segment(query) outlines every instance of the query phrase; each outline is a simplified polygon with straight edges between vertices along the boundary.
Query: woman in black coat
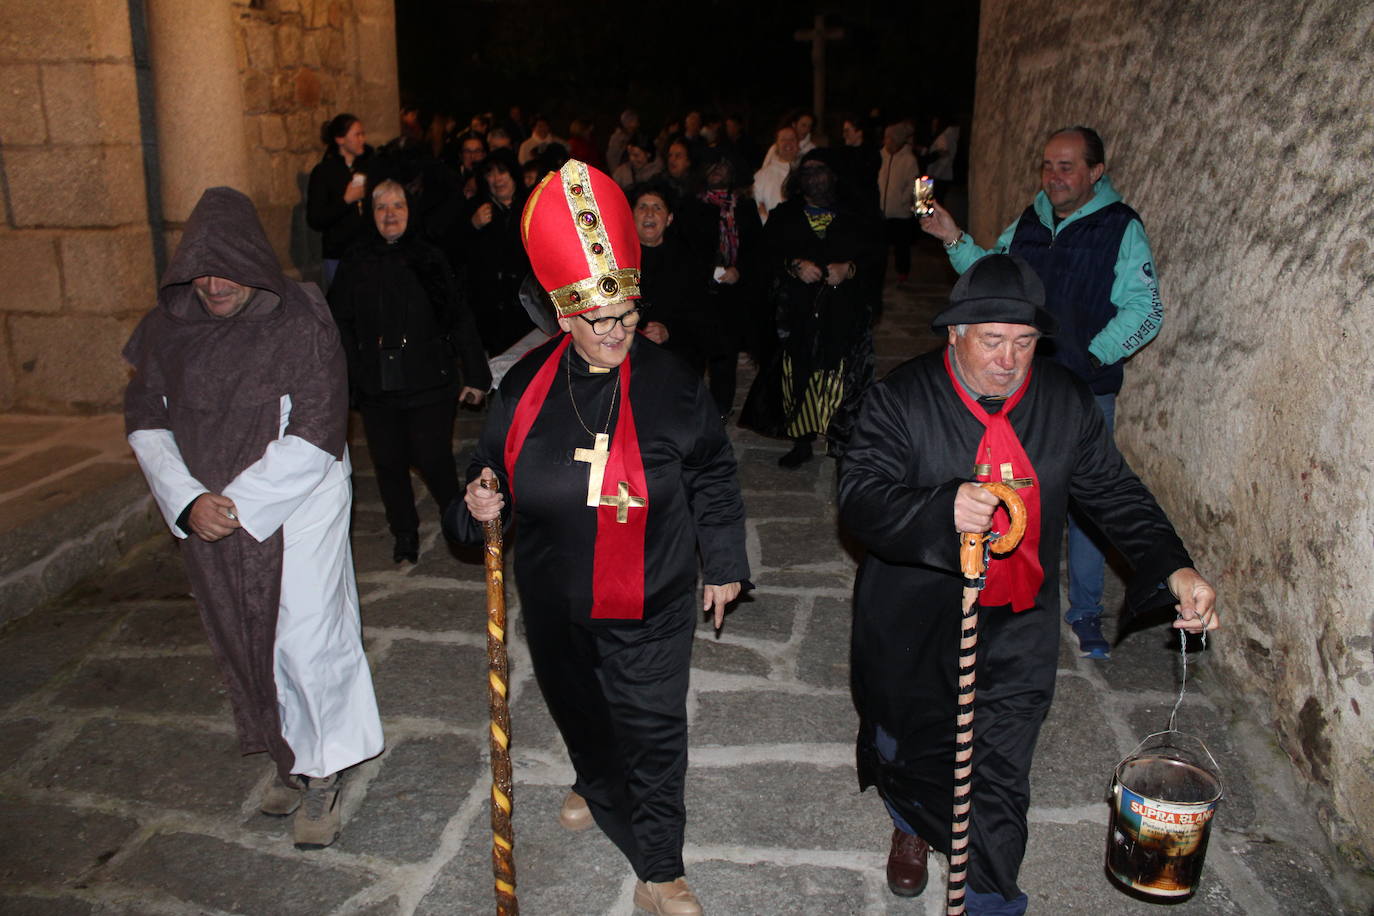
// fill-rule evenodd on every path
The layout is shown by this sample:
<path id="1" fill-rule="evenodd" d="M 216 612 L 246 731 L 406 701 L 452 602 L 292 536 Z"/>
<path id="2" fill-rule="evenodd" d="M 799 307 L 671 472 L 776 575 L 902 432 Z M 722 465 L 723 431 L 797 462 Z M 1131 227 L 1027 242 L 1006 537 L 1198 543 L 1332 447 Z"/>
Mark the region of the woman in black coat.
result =
<path id="1" fill-rule="evenodd" d="M 404 185 L 385 179 L 369 195 L 375 232 L 352 248 L 328 296 L 348 360 L 350 383 L 356 398 L 390 529 L 395 539 L 393 560 L 418 560 L 418 519 L 409 471 L 415 466 L 441 511 L 460 493 L 452 446 L 453 425 L 457 401 L 479 405 L 492 381 L 470 312 L 445 255 L 410 228 L 409 200 Z"/>
<path id="2" fill-rule="evenodd" d="M 372 148 L 366 145 L 363 125 L 357 117 L 348 113 L 341 113 L 321 127 L 321 137 L 326 152 L 311 173 L 307 187 L 306 218 L 310 228 L 322 234 L 323 285 L 326 290 L 331 286 L 340 261 L 354 244 L 370 231 L 371 221 L 364 199 L 367 167 L 372 156 Z"/>
<path id="3" fill-rule="evenodd" d="M 734 412 L 738 355 L 743 347 L 757 354 L 763 349 L 771 353 L 771 346 L 761 347 L 759 341 L 764 318 L 762 304 L 767 285 L 762 248 L 763 227 L 756 207 L 751 200 L 739 192 L 736 180 L 736 162 L 728 155 L 718 154 L 705 170 L 706 188 L 697 196 L 705 206 L 712 245 L 709 263 L 710 280 L 702 310 L 705 324 L 702 340 L 709 380 L 709 390 L 723 418 Z"/>
<path id="4" fill-rule="evenodd" d="M 772 275 L 771 299 L 776 311 L 779 350 L 768 370 L 759 374 L 746 403 L 740 422 L 765 434 L 792 438 L 793 448 L 778 460 L 782 467 L 795 468 L 812 458 L 812 443 L 819 434 L 827 437 L 829 455 L 842 454 L 859 396 L 872 380 L 871 306 L 863 277 L 876 270 L 882 249 L 875 239 L 873 221 L 843 201 L 827 151 L 813 150 L 788 180 L 787 199 L 772 211 L 764 228 L 764 249 Z"/>
<path id="5" fill-rule="evenodd" d="M 492 358 L 504 351 L 535 328 L 519 298 L 521 286 L 531 269 L 520 234 L 520 218 L 528 193 L 521 181 L 521 168 L 510 150 L 499 149 L 492 152 L 479 168 L 483 192 L 470 217 L 471 232 L 467 237 L 468 278 L 481 341 Z"/>

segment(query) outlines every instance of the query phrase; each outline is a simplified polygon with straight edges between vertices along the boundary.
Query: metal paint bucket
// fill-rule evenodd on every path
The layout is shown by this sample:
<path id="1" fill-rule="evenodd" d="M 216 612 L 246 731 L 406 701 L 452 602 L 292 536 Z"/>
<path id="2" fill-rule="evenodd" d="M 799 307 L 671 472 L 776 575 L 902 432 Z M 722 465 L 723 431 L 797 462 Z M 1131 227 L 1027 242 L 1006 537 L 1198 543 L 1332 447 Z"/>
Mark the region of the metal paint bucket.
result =
<path id="1" fill-rule="evenodd" d="M 1106 869 L 1123 887 L 1151 897 L 1180 898 L 1190 896 L 1196 889 L 1205 858 L 1211 823 L 1223 794 L 1219 768 L 1203 742 L 1174 730 L 1150 735 L 1116 767 L 1111 793 L 1112 813 L 1107 842 Z"/>

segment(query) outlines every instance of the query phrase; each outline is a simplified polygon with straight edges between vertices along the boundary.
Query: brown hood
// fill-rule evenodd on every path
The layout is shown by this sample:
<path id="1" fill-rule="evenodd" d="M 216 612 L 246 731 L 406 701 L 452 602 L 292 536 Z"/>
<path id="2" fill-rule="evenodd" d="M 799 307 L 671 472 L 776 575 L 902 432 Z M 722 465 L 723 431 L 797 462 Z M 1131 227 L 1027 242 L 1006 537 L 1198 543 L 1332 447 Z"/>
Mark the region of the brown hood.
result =
<path id="1" fill-rule="evenodd" d="M 184 320 L 219 320 L 205 311 L 189 286 L 197 277 L 214 276 L 269 292 L 271 296 L 256 295 L 234 319 L 258 320 L 271 317 L 280 301 L 295 286 L 285 276 L 263 229 L 252 201 L 242 193 L 229 187 L 216 187 L 205 191 L 188 219 L 179 245 L 162 278 L 159 303 L 175 317 Z"/>
<path id="2" fill-rule="evenodd" d="M 184 236 L 165 274 L 156 307 L 139 324 L 123 352 L 136 371 L 126 395 L 127 430 L 171 428 L 191 472 L 215 493 L 260 456 L 279 433 L 280 398 L 289 395 L 293 401 L 287 435 L 296 435 L 337 457 L 343 455 L 347 414 L 346 374 L 337 329 L 316 286 L 292 281 L 284 275 L 248 196 L 223 186 L 206 191 L 186 224 Z M 195 294 L 190 282 L 200 276 L 216 276 L 260 290 L 238 314 L 223 318 L 210 315 Z"/>

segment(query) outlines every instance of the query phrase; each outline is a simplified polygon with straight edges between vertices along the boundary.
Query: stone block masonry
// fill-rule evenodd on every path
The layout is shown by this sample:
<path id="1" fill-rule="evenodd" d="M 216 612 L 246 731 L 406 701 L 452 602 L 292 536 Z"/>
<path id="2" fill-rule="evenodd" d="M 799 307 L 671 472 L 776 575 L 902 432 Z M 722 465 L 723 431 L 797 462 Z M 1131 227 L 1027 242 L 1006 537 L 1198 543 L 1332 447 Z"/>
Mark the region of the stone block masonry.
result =
<path id="1" fill-rule="evenodd" d="M 6 79 L 0 107 L 0 160 L 4 191 L 4 218 L 0 238 L 0 409 L 75 412 L 107 410 L 116 406 L 127 375 L 118 352 L 131 316 L 150 304 L 154 270 L 128 4 L 111 0 L 76 0 L 60 4 L 17 0 L 7 6 L 5 36 L 0 41 L 0 74 Z"/>
<path id="2" fill-rule="evenodd" d="M 206 186 L 229 183 L 250 194 L 288 275 L 306 280 L 318 278 L 319 238 L 304 223 L 305 178 L 321 154 L 319 126 L 341 110 L 355 111 L 382 141 L 396 125 L 397 99 L 393 14 L 389 0 L 154 0 L 132 5 L 121 0 L 14 0 L 6 5 L 6 29 L 0 37 L 0 175 L 4 210 L 0 230 L 0 412 L 85 413 L 118 409 L 128 374 L 119 353 L 130 327 L 155 301 L 159 266 L 175 246 L 181 224 Z"/>

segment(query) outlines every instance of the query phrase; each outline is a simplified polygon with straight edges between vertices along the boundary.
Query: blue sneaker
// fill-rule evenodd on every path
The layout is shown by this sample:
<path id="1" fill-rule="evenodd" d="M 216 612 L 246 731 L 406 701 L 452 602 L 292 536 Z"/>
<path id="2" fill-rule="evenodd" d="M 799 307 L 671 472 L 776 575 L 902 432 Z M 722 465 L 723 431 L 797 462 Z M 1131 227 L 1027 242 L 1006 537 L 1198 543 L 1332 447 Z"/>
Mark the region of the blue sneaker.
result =
<path id="1" fill-rule="evenodd" d="M 1110 645 L 1102 633 L 1101 620 L 1097 617 L 1089 617 L 1073 622 L 1071 626 L 1078 640 L 1081 657 L 1103 660 L 1110 658 Z"/>

